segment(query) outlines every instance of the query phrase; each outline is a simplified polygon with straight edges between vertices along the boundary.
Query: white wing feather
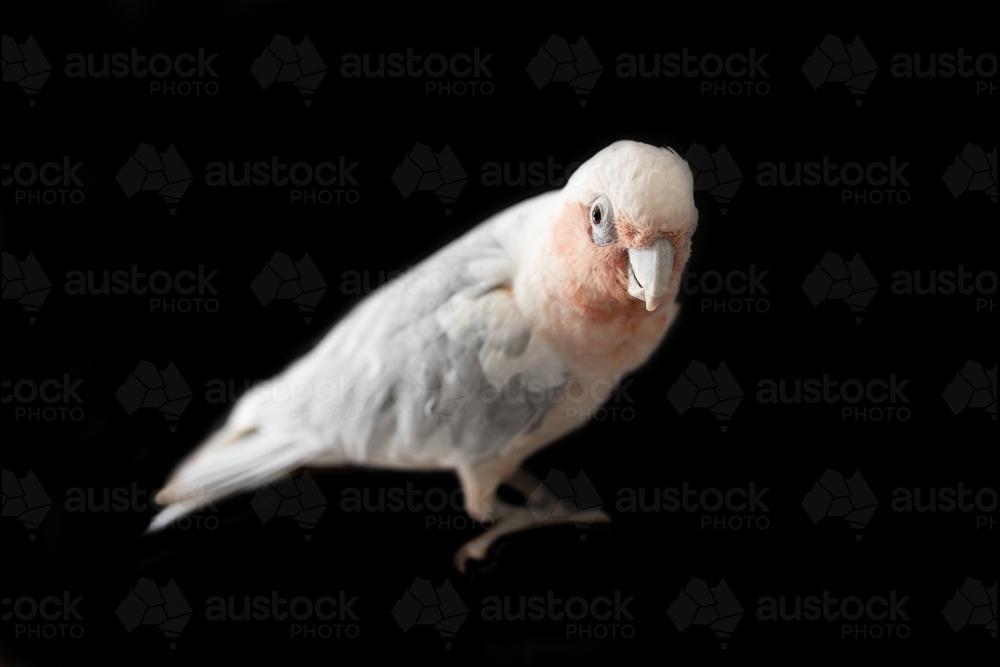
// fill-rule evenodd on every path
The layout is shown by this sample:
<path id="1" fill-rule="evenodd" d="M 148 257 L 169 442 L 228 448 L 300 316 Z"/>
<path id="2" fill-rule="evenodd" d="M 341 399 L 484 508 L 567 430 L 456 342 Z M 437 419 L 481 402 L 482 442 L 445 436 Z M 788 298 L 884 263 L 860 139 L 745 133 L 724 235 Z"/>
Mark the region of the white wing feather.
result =
<path id="1" fill-rule="evenodd" d="M 540 422 L 572 378 L 568 366 L 535 331 L 513 301 L 510 289 L 524 244 L 544 225 L 542 219 L 555 192 L 526 201 L 494 216 L 402 276 L 372 293 L 327 333 L 316 347 L 271 381 L 252 390 L 237 403 L 225 427 L 178 469 L 162 497 L 173 504 L 153 523 L 156 529 L 217 499 L 264 485 L 270 477 L 307 465 L 361 465 L 404 468 L 447 469 L 488 457 Z"/>

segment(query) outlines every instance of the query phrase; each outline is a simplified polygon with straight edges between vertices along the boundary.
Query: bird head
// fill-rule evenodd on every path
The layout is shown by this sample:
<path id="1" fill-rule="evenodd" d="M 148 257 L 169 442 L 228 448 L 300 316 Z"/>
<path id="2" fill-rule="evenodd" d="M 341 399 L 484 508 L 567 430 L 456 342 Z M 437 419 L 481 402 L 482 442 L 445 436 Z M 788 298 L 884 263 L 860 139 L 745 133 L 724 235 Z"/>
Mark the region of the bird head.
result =
<path id="1" fill-rule="evenodd" d="M 619 141 L 604 149 L 579 167 L 565 186 L 561 210 L 553 232 L 553 244 L 556 255 L 563 258 L 563 269 L 577 289 L 576 295 L 584 308 L 655 311 L 662 303 L 674 300 L 680 286 L 682 273 L 690 255 L 692 238 L 699 217 L 693 198 L 693 175 L 685 160 L 672 150 L 631 141 Z"/>

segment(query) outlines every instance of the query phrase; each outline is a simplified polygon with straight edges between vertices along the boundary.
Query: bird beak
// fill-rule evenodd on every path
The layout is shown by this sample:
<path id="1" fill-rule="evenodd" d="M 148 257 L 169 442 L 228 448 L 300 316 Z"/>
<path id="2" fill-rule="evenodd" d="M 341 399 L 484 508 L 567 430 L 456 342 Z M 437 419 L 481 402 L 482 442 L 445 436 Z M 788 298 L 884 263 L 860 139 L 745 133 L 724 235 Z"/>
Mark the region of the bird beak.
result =
<path id="1" fill-rule="evenodd" d="M 634 298 L 646 303 L 647 311 L 654 311 L 664 299 L 668 291 L 673 270 L 675 250 L 671 242 L 666 239 L 660 239 L 648 248 L 636 249 L 629 249 L 629 281 L 628 292 Z"/>

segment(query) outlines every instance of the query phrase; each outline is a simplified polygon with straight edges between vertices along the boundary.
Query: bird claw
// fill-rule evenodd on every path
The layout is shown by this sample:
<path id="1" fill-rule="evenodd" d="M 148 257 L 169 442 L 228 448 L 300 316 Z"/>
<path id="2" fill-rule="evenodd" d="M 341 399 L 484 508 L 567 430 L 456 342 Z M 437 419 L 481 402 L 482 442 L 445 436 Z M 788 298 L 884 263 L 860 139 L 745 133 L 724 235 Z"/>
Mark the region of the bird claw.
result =
<path id="1" fill-rule="evenodd" d="M 476 538 L 462 546 L 456 553 L 453 560 L 453 564 L 460 573 L 464 575 L 467 573 L 467 566 L 469 560 L 480 561 L 485 560 L 488 554 L 491 543 L 488 541 L 484 543 L 480 538 Z"/>

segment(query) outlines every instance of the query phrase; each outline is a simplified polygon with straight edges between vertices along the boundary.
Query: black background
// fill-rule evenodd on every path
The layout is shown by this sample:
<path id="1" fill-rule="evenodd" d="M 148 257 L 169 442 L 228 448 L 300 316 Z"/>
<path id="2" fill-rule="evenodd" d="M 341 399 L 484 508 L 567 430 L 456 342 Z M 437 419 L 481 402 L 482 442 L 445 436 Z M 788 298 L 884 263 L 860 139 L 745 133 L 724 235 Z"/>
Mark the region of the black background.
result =
<path id="1" fill-rule="evenodd" d="M 617 6 L 545 17 L 497 6 L 434 16 L 432 12 L 352 14 L 343 8 L 272 2 L 218 3 L 192 10 L 172 3 L 122 3 L 4 8 L 3 32 L 21 42 L 33 34 L 55 69 L 32 109 L 14 83 L 3 85 L 3 163 L 80 159 L 85 202 L 79 206 L 16 204 L 13 185 L 2 192 L 2 245 L 20 260 L 33 252 L 55 287 L 32 324 L 17 303 L 4 302 L 4 380 L 80 377 L 85 418 L 79 422 L 28 422 L 3 405 L 3 467 L 21 477 L 33 469 L 55 504 L 31 543 L 15 518 L 3 519 L 3 598 L 83 595 L 84 639 L 22 640 L 15 620 L 0 624 L 1 662 L 32 667 L 94 658 L 106 664 L 313 664 L 393 657 L 473 664 L 595 664 L 631 660 L 839 664 L 935 655 L 957 661 L 991 653 L 996 641 L 980 626 L 953 633 L 940 611 L 967 577 L 996 581 L 996 532 L 976 528 L 976 513 L 896 513 L 890 508 L 894 488 L 996 487 L 995 422 L 980 408 L 953 415 L 940 395 L 968 359 L 995 366 L 996 317 L 976 311 L 974 296 L 893 296 L 890 286 L 894 271 L 995 270 L 996 206 L 980 191 L 953 198 L 940 177 L 968 142 L 994 149 L 995 98 L 976 94 L 974 79 L 894 79 L 889 66 L 896 53 L 991 52 L 996 12 L 920 20 L 849 12 L 806 19 L 760 11 L 741 16 L 717 6 L 696 14 L 631 12 Z M 159 488 L 175 463 L 223 416 L 224 406 L 205 401 L 205 384 L 216 377 L 237 383 L 272 376 L 313 343 L 360 297 L 342 293 L 343 274 L 405 269 L 488 215 L 551 187 L 486 187 L 479 178 L 487 162 L 579 162 L 622 137 L 685 150 L 693 143 L 728 148 L 746 178 L 725 215 L 707 192 L 697 193 L 701 219 L 690 271 L 767 271 L 768 313 L 702 313 L 700 295 L 684 296 L 685 310 L 662 349 L 627 388 L 631 400 L 530 460 L 531 471 L 587 472 L 615 521 L 608 527 L 547 529 L 516 535 L 465 578 L 452 569 L 451 554 L 476 531 L 426 529 L 427 513 L 343 513 L 337 507 L 343 488 L 458 488 L 453 476 L 347 471 L 315 475 L 330 507 L 307 543 L 289 519 L 261 525 L 246 495 L 219 505 L 217 530 L 176 530 L 141 538 L 153 511 L 72 513 L 64 507 L 68 489 Z M 212 596 L 269 595 L 274 589 L 286 596 L 357 595 L 358 639 L 290 640 L 286 623 L 207 623 L 203 601 Z M 355 161 L 360 204 L 292 206 L 286 189 L 206 187 L 208 163 L 267 160 L 274 154 L 289 162 Z M 67 54 L 128 52 L 216 52 L 217 96 L 150 96 L 148 79 L 69 79 L 62 73 Z M 908 595 L 909 639 L 841 639 L 839 622 L 763 622 L 754 617 L 759 597 L 822 595 L 844 596 Z M 151 313 L 146 296 L 67 296 L 65 274 L 131 267 L 174 272 L 201 266 L 217 272 L 218 313 Z M 909 421 L 842 422 L 838 405 L 760 405 L 757 381 L 823 376 L 843 379 L 908 378 Z M 841 204 L 838 187 L 761 187 L 754 181 L 758 163 L 823 160 L 908 162 L 909 204 Z M 614 74 L 618 53 L 671 53 L 686 47 L 695 54 L 766 52 L 767 96 L 702 96 L 700 79 L 623 79 Z M 567 639 L 565 622 L 485 622 L 478 612 L 487 595 L 544 596 L 551 589 L 559 597 L 631 596 L 633 639 Z M 491 54 L 493 95 L 426 96 L 426 79 L 345 79 L 338 74 L 342 54 L 406 52 Z M 700 530 L 698 514 L 618 512 L 619 489 L 661 489 L 686 483 L 695 488 L 767 487 L 767 530 Z M 451 651 L 429 626 L 402 633 L 389 612 L 415 577 L 453 582 L 471 612 Z M 275 33 L 312 39 L 330 70 L 308 109 L 289 83 L 261 90 L 249 68 Z M 127 416 L 114 395 L 138 361 L 175 362 L 195 394 L 173 434 L 153 409 Z M 176 581 L 196 612 L 173 649 L 153 626 L 126 633 L 114 612 L 139 577 Z M 290 302 L 261 306 L 248 286 L 274 252 L 311 256 L 330 287 L 309 325 Z M 154 192 L 126 198 L 113 178 L 140 142 L 176 147 L 195 178 L 174 215 Z M 862 256 L 881 286 L 861 325 L 842 302 L 811 306 L 800 285 L 826 252 Z M 729 583 L 746 612 L 725 653 L 707 627 L 676 631 L 666 609 L 692 577 Z M 728 366 L 747 395 L 725 434 L 705 409 L 678 416 L 666 392 L 692 360 Z M 845 86 L 830 82 L 813 92 L 800 69 L 826 34 L 863 39 L 881 69 L 859 109 Z M 584 34 L 605 69 L 583 108 L 565 83 L 535 89 L 524 67 L 553 32 L 572 41 Z M 449 216 L 430 192 L 402 198 L 389 175 L 418 141 L 438 150 L 449 144 L 471 177 Z M 859 543 L 845 521 L 830 517 L 813 526 L 800 503 L 824 470 L 862 473 L 881 503 Z"/>

